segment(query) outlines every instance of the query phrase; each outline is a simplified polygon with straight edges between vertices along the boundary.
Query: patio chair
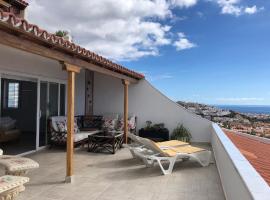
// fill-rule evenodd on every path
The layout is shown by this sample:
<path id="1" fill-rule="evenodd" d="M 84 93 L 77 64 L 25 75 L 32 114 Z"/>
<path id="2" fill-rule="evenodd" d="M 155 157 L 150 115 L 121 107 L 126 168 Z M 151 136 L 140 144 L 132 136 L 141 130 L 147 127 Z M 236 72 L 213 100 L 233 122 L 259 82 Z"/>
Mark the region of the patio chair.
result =
<path id="1" fill-rule="evenodd" d="M 52 116 L 49 120 L 48 127 L 50 138 L 50 147 L 54 146 L 52 145 L 56 145 L 65 146 L 66 144 L 67 136 L 66 117 L 64 116 Z M 80 130 L 77 123 L 77 121 L 75 118 L 74 125 L 74 139 L 73 137 L 74 142 L 74 146 L 76 147 L 80 145 L 83 146 L 87 143 L 89 134 L 90 135 L 91 135 L 102 132 L 102 130 L 94 129 L 84 129 Z"/>
<path id="2" fill-rule="evenodd" d="M 204 167 L 209 165 L 211 156 L 211 151 L 189 145 L 185 145 L 172 147 L 168 146 L 164 147 L 160 146 L 152 141 L 148 139 L 144 138 L 138 138 L 142 144 L 144 144 L 145 145 L 141 148 L 134 148 L 134 154 L 137 156 L 142 158 L 147 166 L 153 166 L 156 161 L 159 165 L 164 175 L 171 174 L 175 163 L 177 160 L 192 159 L 196 161 L 202 166 Z M 164 168 L 163 163 L 164 161 L 169 163 L 169 165 L 167 169 Z"/>

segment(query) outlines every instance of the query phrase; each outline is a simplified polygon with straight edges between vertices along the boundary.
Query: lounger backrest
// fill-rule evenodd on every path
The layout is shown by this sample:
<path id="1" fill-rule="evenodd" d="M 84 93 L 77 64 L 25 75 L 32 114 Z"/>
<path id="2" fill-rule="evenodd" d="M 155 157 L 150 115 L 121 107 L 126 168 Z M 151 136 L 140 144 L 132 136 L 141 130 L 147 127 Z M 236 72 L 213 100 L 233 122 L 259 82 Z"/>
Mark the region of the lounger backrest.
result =
<path id="1" fill-rule="evenodd" d="M 159 148 L 159 146 L 155 144 L 156 143 L 151 140 L 146 138 L 144 138 L 140 137 L 139 139 L 141 143 L 142 143 L 146 146 L 145 147 L 151 150 L 156 153 L 158 153 L 163 156 L 168 156 L 163 150 Z"/>
<path id="2" fill-rule="evenodd" d="M 137 143 L 142 144 L 140 140 L 139 139 L 140 137 L 135 135 L 131 133 L 128 133 L 128 137 L 133 141 Z"/>

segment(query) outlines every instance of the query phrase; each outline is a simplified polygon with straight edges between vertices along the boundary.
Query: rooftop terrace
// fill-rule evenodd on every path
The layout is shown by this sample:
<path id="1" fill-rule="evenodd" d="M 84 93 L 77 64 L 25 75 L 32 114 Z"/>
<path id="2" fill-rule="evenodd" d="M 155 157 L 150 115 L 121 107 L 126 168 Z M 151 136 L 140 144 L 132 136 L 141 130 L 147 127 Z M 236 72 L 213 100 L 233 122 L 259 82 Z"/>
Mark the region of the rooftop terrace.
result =
<path id="1" fill-rule="evenodd" d="M 218 172 L 215 163 L 211 164 L 207 167 L 201 167 L 195 162 L 190 161 L 177 163 L 171 175 L 163 176 L 158 166 L 151 168 L 147 168 L 138 161 L 133 159 L 127 149 L 122 149 L 114 155 L 109 154 L 93 153 L 89 153 L 84 149 L 77 149 L 75 153 L 75 180 L 73 184 L 67 184 L 63 183 L 63 177 L 65 177 L 65 157 L 66 155 L 64 150 L 44 150 L 29 156 L 40 163 L 40 168 L 29 173 L 30 183 L 26 185 L 26 191 L 19 196 L 18 200 L 71 200 L 78 199 L 83 200 L 96 199 L 103 200 L 108 199 L 112 200 L 116 199 L 141 200 L 168 200 L 181 199 L 220 200 L 225 199 L 224 196 Z"/>

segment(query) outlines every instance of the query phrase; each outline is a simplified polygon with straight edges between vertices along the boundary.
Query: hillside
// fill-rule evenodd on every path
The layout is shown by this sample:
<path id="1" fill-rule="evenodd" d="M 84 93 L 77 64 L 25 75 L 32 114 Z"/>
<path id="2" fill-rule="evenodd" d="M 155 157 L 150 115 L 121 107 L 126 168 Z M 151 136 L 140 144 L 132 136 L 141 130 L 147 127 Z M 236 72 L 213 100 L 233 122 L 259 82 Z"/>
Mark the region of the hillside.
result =
<path id="1" fill-rule="evenodd" d="M 217 107 L 204 104 L 189 102 L 178 101 L 177 103 L 192 112 L 216 123 L 225 128 L 242 132 L 259 136 L 266 137 L 270 137 L 270 115 L 262 114 L 242 113 L 230 110 L 226 110 L 218 108 Z"/>

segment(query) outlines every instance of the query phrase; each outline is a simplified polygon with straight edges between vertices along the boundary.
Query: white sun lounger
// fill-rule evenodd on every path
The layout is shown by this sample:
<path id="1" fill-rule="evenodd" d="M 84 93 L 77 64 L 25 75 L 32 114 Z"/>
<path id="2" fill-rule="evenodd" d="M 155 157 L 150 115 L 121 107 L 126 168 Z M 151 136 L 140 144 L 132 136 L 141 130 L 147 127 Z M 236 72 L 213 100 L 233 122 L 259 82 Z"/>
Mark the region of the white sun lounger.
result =
<path id="1" fill-rule="evenodd" d="M 147 167 L 149 167 L 153 166 L 156 161 L 159 165 L 164 175 L 169 174 L 171 174 L 175 163 L 177 160 L 190 159 L 196 160 L 200 165 L 204 167 L 209 165 L 211 156 L 211 151 L 189 145 L 185 145 L 173 147 L 169 146 L 164 147 L 160 146 L 156 143 L 146 138 L 136 137 L 143 146 L 135 148 L 132 149 L 136 157 L 140 157 L 144 162 Z M 169 162 L 169 168 L 165 169 L 162 162 L 165 162 Z"/>
<path id="2" fill-rule="evenodd" d="M 134 158 L 138 158 L 138 155 L 134 153 L 135 149 L 137 151 L 144 151 L 144 153 L 150 154 L 152 153 L 153 155 L 153 151 L 148 148 L 144 148 L 145 144 L 141 142 L 142 137 L 140 137 L 136 135 L 129 133 L 128 136 L 133 142 L 133 143 L 127 145 L 133 157 Z M 161 149 L 172 147 L 177 147 L 187 145 L 189 145 L 189 143 L 184 142 L 176 140 L 169 140 L 171 141 L 160 142 L 154 143 L 157 144 Z M 140 156 L 139 158 L 141 158 Z"/>

